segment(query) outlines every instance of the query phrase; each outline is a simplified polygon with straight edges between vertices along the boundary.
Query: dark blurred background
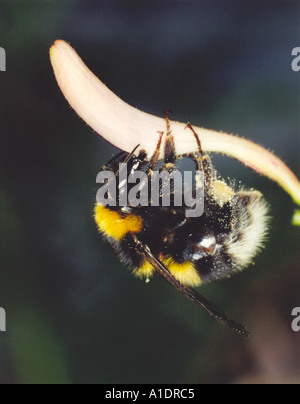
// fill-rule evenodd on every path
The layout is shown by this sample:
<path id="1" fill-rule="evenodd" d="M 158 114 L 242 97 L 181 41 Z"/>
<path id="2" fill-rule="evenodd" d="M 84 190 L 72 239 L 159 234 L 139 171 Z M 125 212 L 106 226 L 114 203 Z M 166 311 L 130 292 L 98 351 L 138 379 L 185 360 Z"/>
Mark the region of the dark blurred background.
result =
<path id="1" fill-rule="evenodd" d="M 118 151 L 93 132 L 69 107 L 57 86 L 49 60 L 48 50 L 56 39 L 64 39 L 74 47 L 86 63 L 105 84 L 130 104 L 158 116 L 167 107 L 173 110 L 172 119 L 244 136 L 273 150 L 299 175 L 299 73 L 292 72 L 291 50 L 299 44 L 300 5 L 298 1 L 179 1 L 131 1 L 127 0 L 91 1 L 0 1 L 0 46 L 6 49 L 7 72 L 0 72 L 1 194 L 1 239 L 0 306 L 7 311 L 7 333 L 0 333 L 0 383 L 205 383 L 300 382 L 300 334 L 291 331 L 292 309 L 300 306 L 299 229 L 290 225 L 294 206 L 289 196 L 275 184 L 226 157 L 214 156 L 214 163 L 225 178 L 229 177 L 262 191 L 271 206 L 273 218 L 269 241 L 253 267 L 229 280 L 201 288 L 201 293 L 213 300 L 232 317 L 246 324 L 252 333 L 251 339 L 245 340 L 215 322 L 160 278 L 147 285 L 131 276 L 98 235 L 92 216 L 97 188 L 96 176 L 102 164 Z"/>

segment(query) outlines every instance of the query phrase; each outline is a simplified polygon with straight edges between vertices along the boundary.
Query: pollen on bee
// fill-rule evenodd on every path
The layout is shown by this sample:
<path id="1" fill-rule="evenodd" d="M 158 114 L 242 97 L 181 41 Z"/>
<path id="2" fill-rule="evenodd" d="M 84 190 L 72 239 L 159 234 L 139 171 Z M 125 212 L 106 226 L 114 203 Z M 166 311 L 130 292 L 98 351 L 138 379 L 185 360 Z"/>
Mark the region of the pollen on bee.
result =
<path id="1" fill-rule="evenodd" d="M 95 208 L 95 220 L 98 226 L 100 232 L 106 236 L 118 241 L 125 237 L 126 234 L 130 233 L 135 234 L 141 232 L 143 225 L 143 221 L 141 217 L 136 215 L 122 215 L 115 211 L 113 211 L 99 204 L 97 204 Z"/>
<path id="2" fill-rule="evenodd" d="M 218 180 L 212 183 L 212 189 L 211 191 L 216 201 L 221 207 L 225 204 L 231 201 L 235 194 L 234 190 L 225 183 L 227 182 Z"/>

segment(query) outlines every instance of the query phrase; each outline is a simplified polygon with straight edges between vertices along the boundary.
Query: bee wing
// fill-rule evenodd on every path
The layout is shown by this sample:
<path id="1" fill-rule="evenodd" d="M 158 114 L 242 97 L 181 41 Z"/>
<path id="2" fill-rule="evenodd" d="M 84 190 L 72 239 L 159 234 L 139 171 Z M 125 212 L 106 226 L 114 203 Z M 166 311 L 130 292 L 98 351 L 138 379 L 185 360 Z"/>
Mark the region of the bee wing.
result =
<path id="1" fill-rule="evenodd" d="M 228 318 L 216 305 L 205 298 L 200 294 L 192 288 L 186 287 L 179 282 L 174 277 L 162 262 L 156 257 L 152 253 L 148 245 L 141 243 L 135 236 L 135 240 L 139 248 L 144 255 L 148 262 L 168 281 L 182 293 L 190 300 L 195 303 L 199 306 L 211 316 L 217 320 L 220 324 L 228 326 L 232 330 L 241 335 L 249 338 L 249 333 L 245 327 Z"/>

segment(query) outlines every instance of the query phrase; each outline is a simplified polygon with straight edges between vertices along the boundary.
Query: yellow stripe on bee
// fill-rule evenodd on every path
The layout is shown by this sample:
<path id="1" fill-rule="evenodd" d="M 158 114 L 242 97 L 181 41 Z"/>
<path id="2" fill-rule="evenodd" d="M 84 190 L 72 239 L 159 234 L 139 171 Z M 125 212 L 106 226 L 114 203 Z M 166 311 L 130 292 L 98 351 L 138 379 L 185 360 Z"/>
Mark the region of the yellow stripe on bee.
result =
<path id="1" fill-rule="evenodd" d="M 156 270 L 155 269 L 148 261 L 145 261 L 143 265 L 139 268 L 135 270 L 133 272 L 135 276 L 141 279 L 145 279 L 144 278 L 147 280 L 151 278 L 154 274 Z"/>
<path id="2" fill-rule="evenodd" d="M 165 266 L 169 269 L 170 273 L 174 276 L 175 279 L 185 286 L 190 286 L 194 287 L 199 286 L 202 282 L 200 277 L 193 264 L 188 262 L 182 264 L 176 263 L 172 258 L 168 258 L 163 261 Z M 150 279 L 154 274 L 156 270 L 148 261 L 145 261 L 142 266 L 134 271 L 134 275 L 141 279 L 145 278 Z"/>
<path id="3" fill-rule="evenodd" d="M 115 240 L 119 241 L 123 238 L 129 233 L 138 233 L 142 231 L 143 225 L 143 221 L 141 217 L 135 215 L 131 215 L 123 216 L 117 212 L 98 204 L 95 208 L 95 220 L 101 233 Z"/>
<path id="4" fill-rule="evenodd" d="M 167 258 L 164 262 L 164 263 L 176 280 L 180 282 L 182 285 L 187 286 L 195 286 L 193 287 L 199 286 L 202 282 L 200 277 L 194 266 L 191 262 L 187 262 L 180 264 L 181 263 L 177 263 L 171 258 Z"/>

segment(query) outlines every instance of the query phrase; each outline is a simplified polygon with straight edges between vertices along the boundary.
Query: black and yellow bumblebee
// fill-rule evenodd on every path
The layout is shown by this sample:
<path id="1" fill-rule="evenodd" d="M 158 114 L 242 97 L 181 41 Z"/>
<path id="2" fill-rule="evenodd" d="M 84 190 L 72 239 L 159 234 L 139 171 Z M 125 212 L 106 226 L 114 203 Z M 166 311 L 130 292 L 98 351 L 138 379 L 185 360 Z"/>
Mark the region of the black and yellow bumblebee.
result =
<path id="1" fill-rule="evenodd" d="M 222 324 L 226 325 L 241 335 L 250 335 L 245 327 L 228 318 L 220 309 L 202 296 L 194 288 L 211 281 L 227 278 L 248 266 L 264 243 L 268 228 L 268 206 L 260 192 L 241 188 L 236 190 L 233 184 L 229 185 L 219 177 L 208 155 L 204 153 L 199 137 L 191 125 L 187 124 L 198 145 L 198 152 L 185 156 L 177 156 L 174 140 L 167 111 L 165 111 L 166 133 L 160 133 L 156 149 L 152 157 L 148 158 L 147 153 L 142 150 L 135 156 L 135 152 L 139 146 L 131 153 L 121 152 L 102 168 L 118 177 L 120 163 L 127 162 L 127 176 L 136 170 L 142 170 L 147 174 L 150 183 L 155 168 L 161 172 L 165 170 L 169 173 L 177 169 L 177 163 L 180 158 L 187 157 L 195 162 L 195 175 L 200 172 L 204 179 L 203 183 L 195 182 L 195 187 L 203 186 L 205 212 L 199 217 L 186 217 L 186 206 L 156 206 L 139 206 L 118 206 L 110 206 L 97 202 L 95 209 L 95 219 L 100 232 L 123 263 L 138 277 L 148 280 L 157 273 L 167 280 L 188 298 L 197 304 Z M 160 158 L 164 135 L 164 160 L 160 163 Z M 122 192 L 119 184 L 118 195 Z M 162 187 L 159 196 L 163 197 Z"/>

